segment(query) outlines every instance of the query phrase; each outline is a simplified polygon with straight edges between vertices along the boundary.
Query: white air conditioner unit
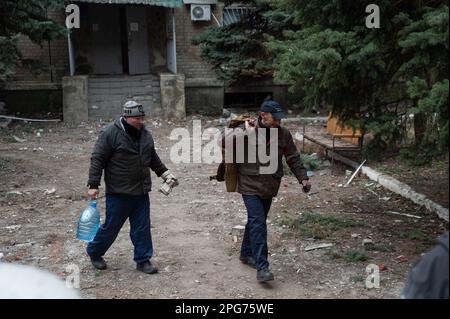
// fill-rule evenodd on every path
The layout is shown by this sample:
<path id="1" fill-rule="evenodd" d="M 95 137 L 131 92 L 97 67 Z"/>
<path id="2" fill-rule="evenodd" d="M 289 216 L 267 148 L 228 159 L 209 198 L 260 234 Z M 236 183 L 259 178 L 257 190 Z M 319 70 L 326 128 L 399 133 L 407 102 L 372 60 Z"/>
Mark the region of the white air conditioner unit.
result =
<path id="1" fill-rule="evenodd" d="M 191 4 L 191 20 L 194 21 L 210 21 L 211 19 L 211 5 L 209 5 Z"/>

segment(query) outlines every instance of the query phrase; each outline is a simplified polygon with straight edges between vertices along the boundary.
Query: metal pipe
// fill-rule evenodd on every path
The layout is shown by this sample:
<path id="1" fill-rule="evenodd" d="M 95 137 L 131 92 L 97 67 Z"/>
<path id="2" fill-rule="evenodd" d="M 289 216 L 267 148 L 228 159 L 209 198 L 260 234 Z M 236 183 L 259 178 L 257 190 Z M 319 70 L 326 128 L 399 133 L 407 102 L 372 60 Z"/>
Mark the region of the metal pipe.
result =
<path id="1" fill-rule="evenodd" d="M 67 35 L 68 41 L 69 60 L 70 74 L 72 76 L 74 76 L 75 72 L 75 65 L 74 54 L 74 50 L 72 42 L 71 31 L 72 30 L 68 29 L 68 37 Z"/>

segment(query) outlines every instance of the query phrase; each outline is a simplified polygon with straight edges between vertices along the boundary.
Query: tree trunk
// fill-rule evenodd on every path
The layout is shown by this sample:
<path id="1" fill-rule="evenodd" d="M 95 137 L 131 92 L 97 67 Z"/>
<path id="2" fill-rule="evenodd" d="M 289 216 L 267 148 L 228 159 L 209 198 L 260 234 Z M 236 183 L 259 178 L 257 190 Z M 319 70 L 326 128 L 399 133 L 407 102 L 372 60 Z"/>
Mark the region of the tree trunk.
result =
<path id="1" fill-rule="evenodd" d="M 426 118 L 424 114 L 422 113 L 418 113 L 414 115 L 414 123 L 415 141 L 416 145 L 420 145 L 423 139 L 424 133 L 426 129 Z"/>

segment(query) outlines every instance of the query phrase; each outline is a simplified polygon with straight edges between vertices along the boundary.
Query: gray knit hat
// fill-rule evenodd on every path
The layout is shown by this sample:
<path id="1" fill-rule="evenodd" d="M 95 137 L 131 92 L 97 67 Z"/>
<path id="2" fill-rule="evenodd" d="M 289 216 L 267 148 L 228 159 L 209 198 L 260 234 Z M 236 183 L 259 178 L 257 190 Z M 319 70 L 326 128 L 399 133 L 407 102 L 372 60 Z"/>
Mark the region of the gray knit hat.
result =
<path id="1" fill-rule="evenodd" d="M 127 117 L 138 117 L 145 116 L 145 111 L 144 113 L 143 105 L 131 100 L 129 101 L 127 101 L 123 106 L 123 112 L 122 116 Z"/>

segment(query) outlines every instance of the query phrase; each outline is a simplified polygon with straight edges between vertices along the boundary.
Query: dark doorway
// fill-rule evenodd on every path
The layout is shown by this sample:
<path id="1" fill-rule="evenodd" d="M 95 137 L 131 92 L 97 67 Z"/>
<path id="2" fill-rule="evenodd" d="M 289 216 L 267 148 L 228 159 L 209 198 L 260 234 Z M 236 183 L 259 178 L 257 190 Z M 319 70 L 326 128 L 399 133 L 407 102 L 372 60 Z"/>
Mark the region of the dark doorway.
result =
<path id="1" fill-rule="evenodd" d="M 93 74 L 123 74 L 120 34 L 120 25 L 118 22 L 120 18 L 118 7 L 113 5 L 93 5 L 89 7 L 90 33 L 91 34 L 90 41 L 89 59 L 92 66 L 92 70 Z"/>
<path id="2" fill-rule="evenodd" d="M 129 74 L 129 70 L 128 43 L 128 37 L 127 24 L 126 11 L 126 7 L 121 5 L 120 10 L 120 25 L 121 45 L 122 59 L 123 73 L 125 74 Z"/>
<path id="3" fill-rule="evenodd" d="M 225 93 L 224 102 L 224 107 L 227 108 L 247 108 L 245 109 L 259 108 L 262 103 L 268 98 L 273 96 L 273 92 L 241 92 L 237 93 Z"/>

